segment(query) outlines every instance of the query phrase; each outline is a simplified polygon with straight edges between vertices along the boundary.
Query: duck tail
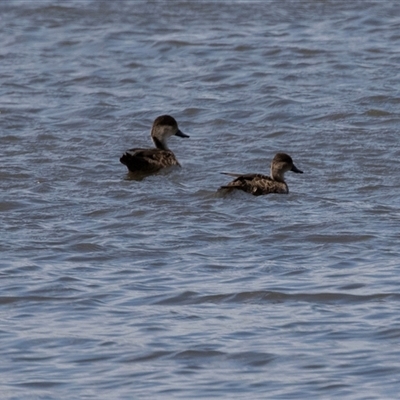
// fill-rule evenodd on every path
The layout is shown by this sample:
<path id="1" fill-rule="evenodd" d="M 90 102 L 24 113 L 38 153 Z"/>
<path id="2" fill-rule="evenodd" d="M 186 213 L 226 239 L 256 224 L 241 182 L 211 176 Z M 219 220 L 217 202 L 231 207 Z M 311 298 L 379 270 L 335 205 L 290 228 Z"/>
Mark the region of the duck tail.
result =
<path id="1" fill-rule="evenodd" d="M 241 176 L 241 174 L 226 172 L 221 172 L 221 174 L 228 175 L 228 176 L 237 177 Z"/>
<path id="2" fill-rule="evenodd" d="M 130 157 L 131 156 L 127 153 L 125 153 L 121 156 L 120 161 L 121 163 L 125 165 L 127 165 L 129 161 Z"/>

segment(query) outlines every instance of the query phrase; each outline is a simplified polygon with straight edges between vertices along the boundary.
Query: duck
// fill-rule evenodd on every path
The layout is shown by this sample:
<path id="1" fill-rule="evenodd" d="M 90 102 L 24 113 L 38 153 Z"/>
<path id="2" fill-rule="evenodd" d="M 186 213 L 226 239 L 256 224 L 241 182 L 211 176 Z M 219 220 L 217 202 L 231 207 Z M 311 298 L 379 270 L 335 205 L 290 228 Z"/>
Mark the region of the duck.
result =
<path id="1" fill-rule="evenodd" d="M 166 167 L 175 166 L 181 166 L 174 154 L 169 148 L 167 144 L 168 138 L 173 135 L 184 138 L 188 138 L 189 136 L 181 131 L 178 127 L 177 121 L 171 115 L 161 115 L 154 120 L 151 131 L 151 137 L 156 148 L 133 148 L 127 151 L 121 156 L 120 161 L 123 164 L 127 167 L 129 172 L 137 174 L 148 174 L 155 173 Z"/>
<path id="2" fill-rule="evenodd" d="M 240 190 L 256 196 L 269 194 L 270 193 L 276 193 L 289 194 L 289 189 L 284 179 L 284 175 L 288 170 L 297 173 L 304 173 L 294 165 L 292 158 L 287 153 L 277 153 L 272 160 L 270 171 L 270 176 L 259 174 L 235 174 L 223 172 L 223 174 L 229 175 L 235 177 L 235 179 L 226 185 L 220 187 L 220 190 L 227 190 L 230 192 L 234 190 Z"/>

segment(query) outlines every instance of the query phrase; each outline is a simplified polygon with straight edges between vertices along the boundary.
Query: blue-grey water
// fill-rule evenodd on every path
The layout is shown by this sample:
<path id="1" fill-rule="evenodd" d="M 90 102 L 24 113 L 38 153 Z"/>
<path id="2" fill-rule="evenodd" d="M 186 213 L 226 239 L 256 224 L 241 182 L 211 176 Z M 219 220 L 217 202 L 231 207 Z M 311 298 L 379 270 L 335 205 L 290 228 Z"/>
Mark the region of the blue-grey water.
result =
<path id="1" fill-rule="evenodd" d="M 400 388 L 400 1 L 279 0 L 275 1 L 174 1 L 4 0 L 0 2 L 0 216 L 1 220 L 0 369 L 0 399 L 181 399 L 204 398 L 249 399 L 399 399 Z M 171 138 L 170 146 L 183 166 L 138 181 L 130 179 L 119 158 L 127 148 L 152 146 L 149 135 L 153 119 L 162 114 L 172 114 L 190 139 Z M 241 191 L 224 197 L 215 191 L 230 180 L 220 171 L 268 173 L 271 159 L 277 151 L 287 151 L 304 174 L 286 173 L 290 194 L 254 197 Z"/>

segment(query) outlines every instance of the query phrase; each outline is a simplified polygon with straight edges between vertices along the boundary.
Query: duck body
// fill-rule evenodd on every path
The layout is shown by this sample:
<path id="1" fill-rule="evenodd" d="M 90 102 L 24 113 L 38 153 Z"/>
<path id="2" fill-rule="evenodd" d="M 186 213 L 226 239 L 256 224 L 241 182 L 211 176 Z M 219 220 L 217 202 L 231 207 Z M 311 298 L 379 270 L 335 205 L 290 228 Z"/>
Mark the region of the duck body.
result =
<path id="1" fill-rule="evenodd" d="M 164 168 L 175 165 L 180 166 L 178 161 L 172 151 L 168 150 L 156 149 L 133 148 L 125 152 L 120 159 L 120 162 L 127 166 L 129 172 L 154 173 Z"/>
<path id="2" fill-rule="evenodd" d="M 297 173 L 303 173 L 294 164 L 290 156 L 284 153 L 277 153 L 271 163 L 271 176 L 268 176 L 260 174 L 247 174 L 241 175 L 239 174 L 223 173 L 235 177 L 235 179 L 226 185 L 223 186 L 219 189 L 231 191 L 237 189 L 255 195 L 255 196 L 264 195 L 271 193 L 289 194 L 289 190 L 284 178 L 285 172 L 290 171 Z"/>
<path id="3" fill-rule="evenodd" d="M 164 168 L 176 165 L 176 166 L 180 166 L 179 162 L 172 151 L 168 148 L 167 141 L 169 137 L 174 135 L 180 137 L 190 137 L 179 130 L 176 120 L 174 118 L 168 115 L 163 115 L 156 118 L 153 124 L 151 132 L 151 137 L 155 145 L 155 148 L 134 148 L 125 152 L 120 159 L 121 163 L 127 166 L 128 170 L 133 173 L 142 174 L 149 174 L 157 172 Z"/>
<path id="4" fill-rule="evenodd" d="M 268 176 L 260 174 L 253 174 L 237 175 L 228 173 L 227 175 L 236 176 L 236 179 L 235 179 L 227 185 L 221 187 L 221 189 L 235 189 L 250 193 L 256 196 L 263 195 L 271 193 L 279 193 L 288 194 L 288 187 L 286 182 L 281 182 L 275 181 Z"/>

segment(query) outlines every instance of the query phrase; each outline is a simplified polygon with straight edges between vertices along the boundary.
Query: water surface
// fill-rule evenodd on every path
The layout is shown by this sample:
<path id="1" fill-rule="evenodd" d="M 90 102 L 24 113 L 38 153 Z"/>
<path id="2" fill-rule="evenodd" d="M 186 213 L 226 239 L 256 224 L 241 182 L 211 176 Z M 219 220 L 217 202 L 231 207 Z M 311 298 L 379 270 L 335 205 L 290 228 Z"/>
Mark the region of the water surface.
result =
<path id="1" fill-rule="evenodd" d="M 0 144 L 2 151 L 0 174 L 1 262 L 0 386 L 3 399 L 197 398 L 308 399 L 334 398 L 357 399 L 396 399 L 400 390 L 400 273 L 399 128 L 400 3 L 388 1 L 270 1 L 266 2 L 178 1 L 11 1 L 0 3 Z M 138 181 L 130 180 L 118 157 L 128 148 L 150 146 L 149 132 L 154 117 L 167 113 L 173 115 L 190 139 L 171 138 L 170 144 L 182 166 Z M 254 197 L 242 192 L 222 197 L 215 190 L 230 180 L 220 171 L 268 173 L 270 161 L 277 151 L 287 151 L 304 174 L 286 174 L 291 194 Z"/>

